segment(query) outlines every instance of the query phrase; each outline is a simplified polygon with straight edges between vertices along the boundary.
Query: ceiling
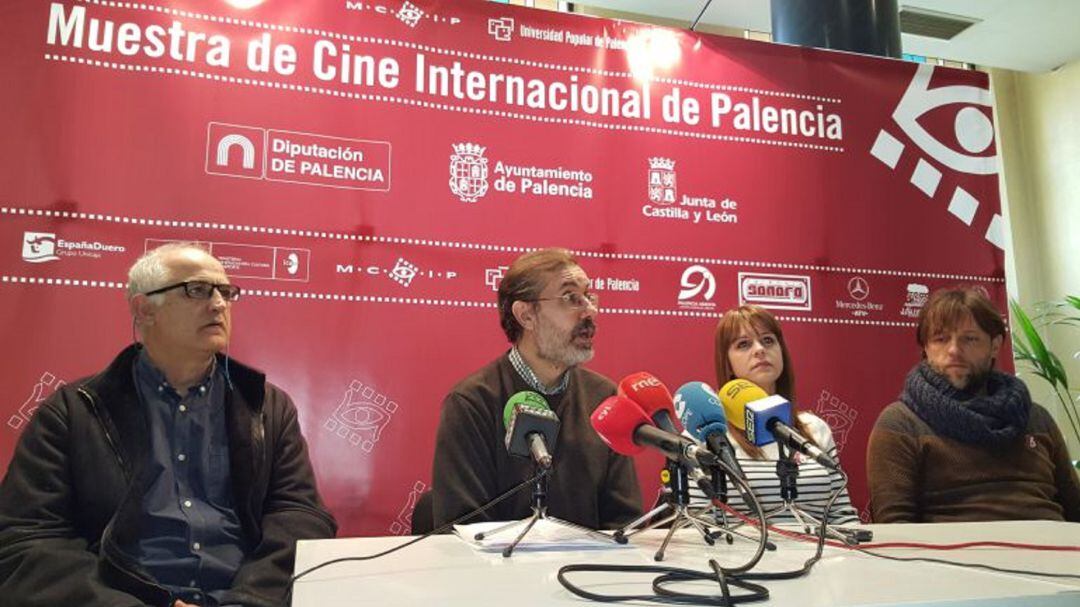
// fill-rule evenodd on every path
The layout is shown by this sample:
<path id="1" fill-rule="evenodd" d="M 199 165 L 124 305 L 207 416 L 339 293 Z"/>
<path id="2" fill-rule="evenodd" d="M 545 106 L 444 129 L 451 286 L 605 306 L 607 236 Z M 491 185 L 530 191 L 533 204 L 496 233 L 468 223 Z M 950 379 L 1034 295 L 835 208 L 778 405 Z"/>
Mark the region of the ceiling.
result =
<path id="1" fill-rule="evenodd" d="M 980 66 L 1037 72 L 1049 71 L 1080 58 L 1080 0 L 897 0 L 900 8 L 910 7 L 972 18 L 980 21 L 948 41 L 902 33 L 902 49 L 907 53 L 975 64 Z M 629 14 L 626 18 L 633 19 L 638 15 L 682 22 L 688 27 L 705 4 L 705 0 L 585 0 L 573 3 Z M 713 0 L 701 20 L 701 24 L 765 32 L 771 31 L 770 0 Z"/>

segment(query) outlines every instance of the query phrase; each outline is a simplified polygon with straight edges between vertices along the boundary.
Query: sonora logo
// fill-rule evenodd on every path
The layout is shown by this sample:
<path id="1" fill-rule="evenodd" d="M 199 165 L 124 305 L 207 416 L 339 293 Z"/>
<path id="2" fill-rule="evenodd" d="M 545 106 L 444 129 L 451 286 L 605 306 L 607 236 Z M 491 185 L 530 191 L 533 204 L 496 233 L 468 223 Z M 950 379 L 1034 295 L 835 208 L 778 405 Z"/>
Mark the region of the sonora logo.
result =
<path id="1" fill-rule="evenodd" d="M 797 310 L 811 310 L 811 285 L 809 276 L 745 273 L 739 273 L 739 295 L 741 304 L 754 304 L 769 308 Z"/>

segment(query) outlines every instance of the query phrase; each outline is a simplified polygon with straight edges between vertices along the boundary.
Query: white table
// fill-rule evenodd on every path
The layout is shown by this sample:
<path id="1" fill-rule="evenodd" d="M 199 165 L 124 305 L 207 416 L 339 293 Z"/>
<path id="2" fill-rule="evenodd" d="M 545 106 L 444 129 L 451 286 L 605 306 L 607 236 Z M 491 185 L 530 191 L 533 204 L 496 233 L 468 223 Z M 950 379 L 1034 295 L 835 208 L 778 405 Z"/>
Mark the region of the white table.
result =
<path id="1" fill-rule="evenodd" d="M 591 603 L 566 591 L 555 577 L 560 566 L 571 563 L 656 565 L 652 557 L 663 535 L 655 530 L 634 538 L 632 548 L 569 552 L 517 552 L 510 558 L 478 551 L 455 536 L 436 536 L 378 560 L 330 565 L 296 582 L 293 605 L 297 607 L 328 607 L 366 605 L 485 605 L 498 603 L 520 606 Z M 763 582 L 772 595 L 768 604 L 808 606 L 905 605 L 1080 607 L 1080 580 L 1046 578 L 975 570 L 934 563 L 889 561 L 838 548 L 826 547 L 823 557 L 808 576 L 793 580 Z M 913 541 L 938 544 L 991 540 L 1026 543 L 1080 546 L 1080 524 L 1041 521 L 920 525 L 872 525 L 874 542 Z M 925 556 L 1004 567 L 1080 575 L 1080 552 L 1045 552 L 999 548 L 979 548 L 949 551 L 894 549 L 881 551 L 892 556 Z M 745 560 L 755 547 L 744 541 L 707 548 L 693 532 L 680 532 L 672 542 L 663 564 L 705 571 L 708 558 L 715 558 L 724 566 L 733 566 Z M 332 558 L 371 554 L 396 545 L 409 538 L 382 537 L 307 541 L 298 543 L 296 568 L 297 572 Z M 576 574 L 570 579 L 591 592 L 618 594 L 649 593 L 649 584 L 656 574 Z M 778 545 L 776 552 L 768 552 L 753 571 L 778 571 L 798 568 L 813 552 L 814 546 L 770 536 Z M 681 590 L 712 592 L 718 587 L 695 583 L 679 586 Z"/>

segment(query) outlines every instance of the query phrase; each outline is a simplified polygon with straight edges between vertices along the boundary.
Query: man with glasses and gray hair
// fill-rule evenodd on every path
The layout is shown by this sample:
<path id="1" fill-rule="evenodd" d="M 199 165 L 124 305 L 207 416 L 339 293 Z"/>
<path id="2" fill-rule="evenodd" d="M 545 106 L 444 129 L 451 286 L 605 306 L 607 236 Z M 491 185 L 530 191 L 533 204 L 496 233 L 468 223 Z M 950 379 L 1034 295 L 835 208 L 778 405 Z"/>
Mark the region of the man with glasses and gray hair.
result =
<path id="1" fill-rule="evenodd" d="M 547 446 L 555 459 L 548 486 L 547 506 L 552 516 L 593 529 L 617 528 L 637 518 L 641 511 L 640 492 L 632 460 L 612 452 L 592 429 L 589 417 L 601 401 L 616 392 L 611 380 L 579 366 L 592 358 L 598 300 L 586 274 L 568 250 L 555 248 L 530 252 L 513 261 L 497 289 L 501 327 L 512 346 L 506 353 L 455 386 L 443 402 L 436 443 L 433 471 L 432 507 L 433 523 L 437 527 L 465 514 L 535 475 L 531 461 L 510 456 L 505 446 L 504 407 L 510 397 L 523 390 L 540 393 L 562 422 L 555 444 Z M 530 515 L 530 492 L 523 491 L 469 521 L 522 519 Z"/>
<path id="2" fill-rule="evenodd" d="M 0 489 L 0 594 L 7 604 L 25 606 L 86 605 L 187 607 L 220 605 L 283 606 L 297 539 L 334 537 L 337 525 L 320 500 L 295 409 L 288 395 L 255 370 L 227 357 L 231 325 L 231 309 L 242 293 L 228 278 L 220 262 L 195 244 L 166 244 L 143 255 L 129 271 L 128 305 L 141 342 L 126 348 L 101 374 L 68 384 L 42 404 L 21 437 Z"/>

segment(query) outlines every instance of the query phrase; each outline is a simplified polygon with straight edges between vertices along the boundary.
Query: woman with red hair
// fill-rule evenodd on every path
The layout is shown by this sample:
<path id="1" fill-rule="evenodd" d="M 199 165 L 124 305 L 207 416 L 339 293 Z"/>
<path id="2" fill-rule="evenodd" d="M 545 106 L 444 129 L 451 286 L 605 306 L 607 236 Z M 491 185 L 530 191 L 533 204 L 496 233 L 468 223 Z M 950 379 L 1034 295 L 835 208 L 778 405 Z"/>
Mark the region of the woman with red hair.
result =
<path id="1" fill-rule="evenodd" d="M 795 405 L 795 378 L 790 354 L 779 322 L 769 311 L 757 306 L 743 306 L 726 311 L 715 329 L 715 365 L 718 388 L 733 379 L 743 379 L 754 383 L 770 395 L 778 394 L 792 403 L 792 427 L 836 461 L 837 449 L 829 425 L 812 413 L 799 410 Z M 790 511 L 784 508 L 780 492 L 780 481 L 777 475 L 778 447 L 776 443 L 757 446 L 748 440 L 745 431 L 735 425 L 729 414 L 728 437 L 749 483 L 766 513 L 771 513 L 770 522 L 797 522 Z M 796 504 L 802 511 L 821 521 L 826 502 L 834 491 L 843 490 L 831 509 L 828 524 L 858 523 L 858 514 L 852 505 L 842 475 L 825 468 L 811 459 L 795 454 L 799 466 Z M 738 492 L 729 491 L 729 504 L 742 511 L 747 510 Z M 695 496 L 704 500 L 704 496 L 695 491 Z"/>

